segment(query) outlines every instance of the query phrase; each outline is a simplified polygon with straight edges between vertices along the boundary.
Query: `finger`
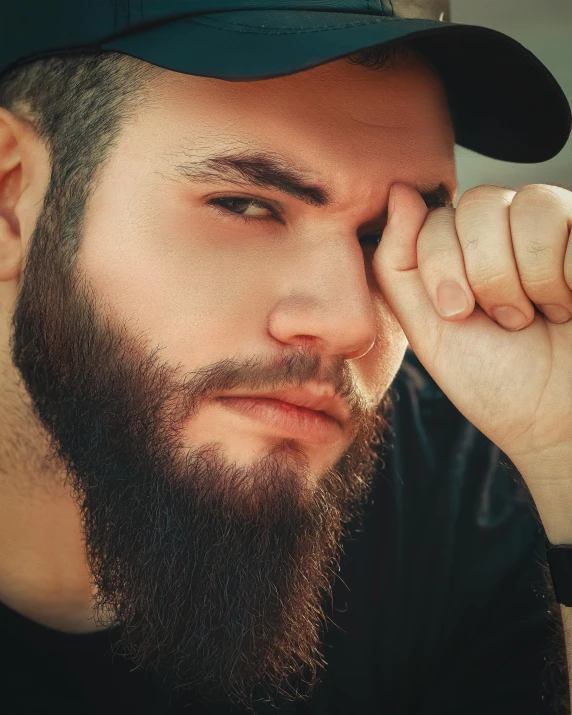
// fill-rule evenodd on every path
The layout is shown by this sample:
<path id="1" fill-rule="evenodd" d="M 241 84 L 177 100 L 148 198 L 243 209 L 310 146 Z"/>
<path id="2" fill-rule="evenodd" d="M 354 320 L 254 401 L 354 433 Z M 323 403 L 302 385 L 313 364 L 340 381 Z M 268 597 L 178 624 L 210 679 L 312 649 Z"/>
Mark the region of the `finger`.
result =
<path id="1" fill-rule="evenodd" d="M 450 206 L 431 210 L 420 232 L 417 245 L 417 254 L 421 278 L 436 311 L 446 320 L 453 321 L 466 318 L 474 309 L 475 301 L 466 275 L 462 250 L 460 246 L 455 224 L 455 209 Z"/>
<path id="2" fill-rule="evenodd" d="M 435 312 L 419 272 L 417 257 L 417 239 L 427 215 L 428 209 L 419 192 L 407 184 L 397 183 L 391 187 L 388 220 L 381 239 L 372 260 L 372 268 L 381 291 L 408 339 L 409 344 L 414 351 L 422 349 L 424 344 L 423 335 L 419 332 L 431 331 L 430 335 L 437 333 L 442 319 Z"/>
<path id="3" fill-rule="evenodd" d="M 407 184 L 397 182 L 391 186 L 390 191 L 388 213 L 388 222 L 383 233 L 382 239 L 374 257 L 374 263 L 381 270 L 401 272 L 406 272 L 417 268 L 417 238 L 428 213 L 428 208 L 418 192 L 412 187 Z M 379 260 L 383 255 L 383 261 Z"/>
<path id="4" fill-rule="evenodd" d="M 510 221 L 515 257 L 522 286 L 529 299 L 541 309 L 549 320 L 559 323 L 572 318 L 572 253 L 569 248 L 572 225 L 572 192 L 550 185 L 535 184 L 523 187 L 515 195 L 510 206 Z"/>
<path id="5" fill-rule="evenodd" d="M 503 187 L 484 185 L 469 190 L 462 195 L 457 206 L 455 221 L 468 282 L 478 304 L 488 315 L 505 329 L 513 331 L 521 329 L 532 322 L 535 316 L 534 308 L 522 286 L 514 254 L 510 220 L 510 204 L 516 192 Z"/>

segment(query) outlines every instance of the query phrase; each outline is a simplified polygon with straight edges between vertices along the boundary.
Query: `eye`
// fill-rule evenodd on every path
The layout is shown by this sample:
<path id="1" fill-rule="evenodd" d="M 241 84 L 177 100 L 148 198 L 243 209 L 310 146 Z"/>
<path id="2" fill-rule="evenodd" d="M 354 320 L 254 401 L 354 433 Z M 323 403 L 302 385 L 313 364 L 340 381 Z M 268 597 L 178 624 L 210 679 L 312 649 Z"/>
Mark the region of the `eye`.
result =
<path id="1" fill-rule="evenodd" d="M 245 221 L 262 220 L 269 218 L 279 219 L 275 210 L 271 205 L 253 198 L 230 196 L 228 197 L 221 197 L 210 200 L 208 203 L 216 208 L 218 213 L 225 215 L 233 214 Z M 264 215 L 264 211 L 270 212 L 270 216 Z M 245 213 L 250 210 L 250 214 Z"/>
<path id="2" fill-rule="evenodd" d="M 382 237 L 382 232 L 377 232 L 379 233 L 367 234 L 360 238 L 360 244 L 367 246 L 371 246 L 376 249 L 380 242 Z"/>
<path id="3" fill-rule="evenodd" d="M 246 222 L 265 220 L 269 218 L 276 220 L 280 223 L 284 223 L 273 206 L 265 202 L 254 198 L 233 196 L 213 198 L 208 203 L 215 208 L 216 212 L 221 214 L 226 217 L 234 215 Z M 377 248 L 382 237 L 382 232 L 378 232 L 365 235 L 359 239 L 362 245 L 368 247 Z M 269 212 L 270 216 L 264 214 L 264 212 Z M 245 211 L 251 211 L 250 216 Z"/>

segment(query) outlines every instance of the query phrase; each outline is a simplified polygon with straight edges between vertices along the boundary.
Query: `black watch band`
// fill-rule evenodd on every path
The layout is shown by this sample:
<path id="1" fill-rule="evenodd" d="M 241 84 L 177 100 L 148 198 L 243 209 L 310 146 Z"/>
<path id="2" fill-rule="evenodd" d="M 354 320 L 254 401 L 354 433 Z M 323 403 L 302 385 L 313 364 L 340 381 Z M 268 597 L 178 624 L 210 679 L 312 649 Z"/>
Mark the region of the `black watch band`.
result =
<path id="1" fill-rule="evenodd" d="M 568 545 L 553 545 L 547 540 L 545 541 L 547 558 L 557 602 L 568 607 L 572 607 L 572 544 Z"/>

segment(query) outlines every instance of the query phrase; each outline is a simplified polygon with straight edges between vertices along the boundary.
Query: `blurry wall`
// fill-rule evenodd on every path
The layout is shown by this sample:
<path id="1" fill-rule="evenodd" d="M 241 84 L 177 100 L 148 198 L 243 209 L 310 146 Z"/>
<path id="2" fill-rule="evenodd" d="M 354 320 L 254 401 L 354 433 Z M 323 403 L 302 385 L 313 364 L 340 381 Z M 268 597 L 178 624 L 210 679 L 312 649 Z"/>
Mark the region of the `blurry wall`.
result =
<path id="1" fill-rule="evenodd" d="M 451 21 L 486 26 L 511 36 L 530 50 L 549 68 L 572 103 L 572 0 L 451 0 L 452 9 Z M 572 188 L 572 138 L 558 156 L 552 160 L 538 164 L 519 164 L 492 160 L 456 146 L 458 177 L 458 187 L 457 198 L 470 187 L 487 183 L 508 185 L 515 189 L 526 183 L 556 183 Z"/>

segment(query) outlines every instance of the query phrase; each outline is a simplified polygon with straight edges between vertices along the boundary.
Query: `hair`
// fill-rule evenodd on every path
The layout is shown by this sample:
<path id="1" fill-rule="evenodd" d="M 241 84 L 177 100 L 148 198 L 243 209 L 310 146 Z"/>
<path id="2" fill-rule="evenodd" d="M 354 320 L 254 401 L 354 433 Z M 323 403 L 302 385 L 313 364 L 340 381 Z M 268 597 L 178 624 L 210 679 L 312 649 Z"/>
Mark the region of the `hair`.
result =
<path id="1" fill-rule="evenodd" d="M 60 54 L 33 60 L 17 66 L 0 75 L 0 105 L 21 119 L 32 124 L 37 135 L 46 146 L 51 164 L 51 177 L 44 201 L 59 199 L 59 207 L 66 207 L 66 221 L 62 224 L 69 228 L 59 237 L 59 246 L 71 264 L 79 247 L 78 243 L 85 204 L 96 184 L 97 177 L 109 158 L 123 126 L 147 100 L 146 89 L 149 83 L 164 73 L 164 69 L 122 53 L 98 51 L 94 52 Z M 404 60 L 408 54 L 405 43 L 386 47 L 374 47 L 345 56 L 346 61 L 375 70 L 386 69 Z"/>
<path id="2" fill-rule="evenodd" d="M 40 59 L 15 67 L 0 78 L 0 105 L 24 121 L 31 123 L 38 137 L 46 146 L 51 164 L 51 178 L 43 203 L 56 201 L 60 211 L 65 209 L 66 219 L 60 226 L 69 229 L 55 234 L 59 236 L 59 245 L 70 266 L 78 249 L 85 204 L 96 184 L 97 175 L 111 155 L 123 125 L 146 100 L 144 89 L 150 81 L 165 70 L 127 55 L 117 53 L 99 52 L 98 53 L 58 55 Z"/>

